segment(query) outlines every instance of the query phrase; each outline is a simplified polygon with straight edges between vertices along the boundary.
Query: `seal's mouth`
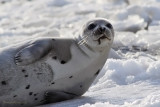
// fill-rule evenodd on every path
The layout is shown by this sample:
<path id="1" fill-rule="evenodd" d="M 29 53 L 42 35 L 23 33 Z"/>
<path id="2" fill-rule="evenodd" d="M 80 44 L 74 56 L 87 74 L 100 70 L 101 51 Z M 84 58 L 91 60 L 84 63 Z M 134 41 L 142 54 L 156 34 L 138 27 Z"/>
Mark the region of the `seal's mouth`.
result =
<path id="1" fill-rule="evenodd" d="M 99 40 L 104 39 L 112 40 L 109 38 L 109 37 L 104 34 L 99 38 Z"/>
<path id="2" fill-rule="evenodd" d="M 107 39 L 110 40 L 112 39 L 107 36 L 108 35 L 103 34 L 96 40 L 94 41 L 98 41 L 98 44 L 101 44 L 101 40 Z"/>

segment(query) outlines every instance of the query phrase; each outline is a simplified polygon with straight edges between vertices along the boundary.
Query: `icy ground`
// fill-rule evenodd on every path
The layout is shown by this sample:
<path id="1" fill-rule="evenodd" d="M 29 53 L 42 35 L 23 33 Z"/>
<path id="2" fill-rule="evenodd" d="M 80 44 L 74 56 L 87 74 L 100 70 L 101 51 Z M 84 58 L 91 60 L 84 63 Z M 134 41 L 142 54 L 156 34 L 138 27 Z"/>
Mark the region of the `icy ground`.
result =
<path id="1" fill-rule="evenodd" d="M 121 59 L 115 59 L 115 57 L 108 59 L 104 67 L 99 75 L 96 80 L 90 88 L 82 97 L 75 99 L 59 103 L 46 105 L 40 107 L 78 107 L 76 106 L 85 107 L 155 107 L 160 107 L 160 38 L 160 0 L 0 0 L 0 48 L 4 47 L 8 45 L 22 41 L 28 38 L 35 36 L 72 36 L 76 36 L 80 30 L 81 26 L 88 20 L 97 17 L 102 17 L 106 18 L 111 21 L 115 29 L 115 39 L 112 48 L 117 52 Z"/>

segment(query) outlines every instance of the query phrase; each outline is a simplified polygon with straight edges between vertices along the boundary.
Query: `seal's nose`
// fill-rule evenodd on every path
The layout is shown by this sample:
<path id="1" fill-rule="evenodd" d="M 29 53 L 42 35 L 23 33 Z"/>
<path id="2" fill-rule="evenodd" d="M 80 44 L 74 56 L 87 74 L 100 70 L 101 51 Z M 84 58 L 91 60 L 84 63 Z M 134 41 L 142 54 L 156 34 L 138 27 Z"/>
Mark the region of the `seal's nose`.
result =
<path id="1" fill-rule="evenodd" d="M 99 33 L 99 34 L 103 34 L 105 32 L 105 28 L 100 26 L 97 30 Z"/>

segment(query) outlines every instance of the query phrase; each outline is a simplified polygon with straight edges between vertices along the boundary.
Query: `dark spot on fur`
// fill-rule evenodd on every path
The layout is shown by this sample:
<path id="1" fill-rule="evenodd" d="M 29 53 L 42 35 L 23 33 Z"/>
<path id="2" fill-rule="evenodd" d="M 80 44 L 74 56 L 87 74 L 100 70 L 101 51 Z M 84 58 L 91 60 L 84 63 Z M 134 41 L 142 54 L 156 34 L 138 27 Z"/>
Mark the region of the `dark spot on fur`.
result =
<path id="1" fill-rule="evenodd" d="M 42 73 L 36 73 L 39 75 L 44 74 Z"/>
<path id="2" fill-rule="evenodd" d="M 68 77 L 71 78 L 73 78 L 73 76 Z"/>
<path id="3" fill-rule="evenodd" d="M 24 69 L 22 69 L 23 74 L 26 70 Z"/>
<path id="4" fill-rule="evenodd" d="M 35 98 L 35 100 L 38 100 L 38 98 Z"/>
<path id="5" fill-rule="evenodd" d="M 28 75 L 25 75 L 25 77 L 28 77 Z"/>
<path id="6" fill-rule="evenodd" d="M 18 62 L 22 62 L 22 60 L 18 60 Z"/>
<path id="7" fill-rule="evenodd" d="M 98 75 L 100 71 L 100 69 L 94 74 L 97 75 Z"/>
<path id="8" fill-rule="evenodd" d="M 32 95 L 33 93 L 34 92 L 29 92 L 29 95 Z"/>
<path id="9" fill-rule="evenodd" d="M 66 63 L 63 59 L 61 62 L 61 64 L 65 64 Z"/>
<path id="10" fill-rule="evenodd" d="M 51 39 L 54 41 L 55 41 L 55 39 Z"/>
<path id="11" fill-rule="evenodd" d="M 80 89 L 81 88 L 84 86 L 80 85 Z"/>
<path id="12" fill-rule="evenodd" d="M 55 84 L 55 82 L 50 83 L 53 84 Z"/>
<path id="13" fill-rule="evenodd" d="M 34 94 L 34 96 L 37 96 L 37 94 Z"/>
<path id="14" fill-rule="evenodd" d="M 7 85 L 7 82 L 5 81 L 1 81 L 2 86 L 3 85 Z"/>
<path id="15" fill-rule="evenodd" d="M 17 97 L 17 95 L 12 96 L 15 97 Z"/>
<path id="16" fill-rule="evenodd" d="M 58 57 L 54 56 L 51 58 L 56 60 L 57 58 Z"/>
<path id="17" fill-rule="evenodd" d="M 29 89 L 30 87 L 30 85 L 28 85 L 27 84 L 26 89 Z"/>

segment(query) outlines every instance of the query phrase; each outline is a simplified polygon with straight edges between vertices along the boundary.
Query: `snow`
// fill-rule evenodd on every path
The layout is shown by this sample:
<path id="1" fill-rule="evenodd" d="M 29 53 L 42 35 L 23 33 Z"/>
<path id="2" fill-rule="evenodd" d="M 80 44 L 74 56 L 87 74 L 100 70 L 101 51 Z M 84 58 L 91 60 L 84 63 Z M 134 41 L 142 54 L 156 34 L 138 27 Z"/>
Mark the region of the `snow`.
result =
<path id="1" fill-rule="evenodd" d="M 0 48 L 17 43 L 26 39 L 35 37 L 40 36 L 57 36 L 72 37 L 78 35 L 82 26 L 87 20 L 92 19 L 96 17 L 100 17 L 107 18 L 113 24 L 115 31 L 115 37 L 110 56 L 102 70 L 96 79 L 93 84 L 85 94 L 81 97 L 67 101 L 41 106 L 42 107 L 78 107 L 76 106 L 85 107 L 155 107 L 160 107 L 160 61 L 159 63 L 160 55 L 160 0 L 83 0 L 28 0 L 0 0 Z"/>

